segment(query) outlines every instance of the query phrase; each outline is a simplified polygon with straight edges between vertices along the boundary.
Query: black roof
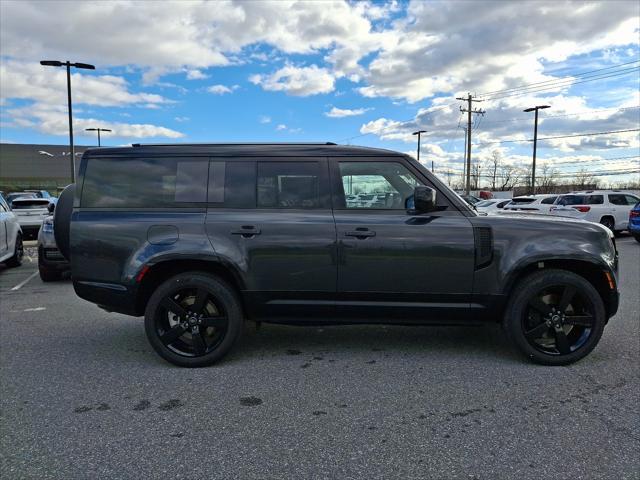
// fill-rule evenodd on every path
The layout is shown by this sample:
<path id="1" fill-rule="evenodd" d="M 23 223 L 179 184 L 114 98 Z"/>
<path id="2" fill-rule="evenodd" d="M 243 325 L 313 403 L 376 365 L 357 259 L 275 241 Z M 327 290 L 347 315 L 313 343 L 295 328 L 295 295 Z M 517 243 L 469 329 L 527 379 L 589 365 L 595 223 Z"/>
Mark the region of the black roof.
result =
<path id="1" fill-rule="evenodd" d="M 402 153 L 384 149 L 356 146 L 342 145 L 326 142 L 324 143 L 214 143 L 192 144 L 134 144 L 130 147 L 104 147 L 87 150 L 87 154 L 91 156 L 116 155 L 152 155 L 157 156 L 178 154 L 182 155 L 225 156 L 369 156 L 400 156 Z"/>

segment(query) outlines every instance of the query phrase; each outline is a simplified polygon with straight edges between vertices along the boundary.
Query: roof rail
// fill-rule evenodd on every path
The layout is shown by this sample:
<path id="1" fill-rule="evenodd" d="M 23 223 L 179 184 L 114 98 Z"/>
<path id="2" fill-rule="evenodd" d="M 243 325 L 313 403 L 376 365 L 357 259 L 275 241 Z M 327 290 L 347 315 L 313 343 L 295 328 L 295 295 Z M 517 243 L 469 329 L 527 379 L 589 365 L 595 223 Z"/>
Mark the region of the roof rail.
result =
<path id="1" fill-rule="evenodd" d="M 307 145 L 311 146 L 332 145 L 338 145 L 333 142 L 220 142 L 218 143 L 148 143 L 150 144 L 133 143 L 131 147 L 141 147 L 145 146 L 162 147 L 189 146 L 240 146 L 247 145 L 251 146 L 270 145 L 290 145 L 303 146 Z"/>

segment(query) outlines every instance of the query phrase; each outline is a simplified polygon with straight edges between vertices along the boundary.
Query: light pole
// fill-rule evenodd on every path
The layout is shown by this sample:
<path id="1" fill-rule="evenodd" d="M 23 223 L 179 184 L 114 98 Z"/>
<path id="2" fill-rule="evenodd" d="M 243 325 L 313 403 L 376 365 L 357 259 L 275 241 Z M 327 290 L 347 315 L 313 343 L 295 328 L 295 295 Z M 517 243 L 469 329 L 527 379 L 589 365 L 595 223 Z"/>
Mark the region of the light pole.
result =
<path id="1" fill-rule="evenodd" d="M 420 142 L 421 135 L 422 133 L 426 133 L 426 130 L 420 130 L 412 133 L 414 134 L 412 135 L 417 135 L 418 137 L 417 157 L 418 163 L 420 160 L 420 146 L 421 140 Z"/>
<path id="2" fill-rule="evenodd" d="M 67 86 L 68 108 L 69 131 L 71 158 L 71 182 L 75 183 L 75 151 L 73 137 L 72 108 L 71 93 L 71 83 L 70 68 L 73 67 L 83 69 L 88 69 L 95 70 L 95 66 L 83 63 L 72 63 L 68 61 L 63 62 L 57 61 L 44 60 L 39 63 L 44 66 L 60 67 L 65 66 L 67 74 Z"/>
<path id="3" fill-rule="evenodd" d="M 535 112 L 534 130 L 533 151 L 532 175 L 531 176 L 531 194 L 534 195 L 535 193 L 535 177 L 536 159 L 537 141 L 538 119 L 538 110 L 543 109 L 550 108 L 550 105 L 541 105 L 525 109 L 524 112 Z"/>
<path id="4" fill-rule="evenodd" d="M 112 130 L 104 128 L 95 128 L 91 127 L 93 128 L 86 128 L 85 131 L 97 131 L 98 139 L 98 147 L 102 146 L 101 145 L 101 137 L 100 132 L 112 132 Z"/>

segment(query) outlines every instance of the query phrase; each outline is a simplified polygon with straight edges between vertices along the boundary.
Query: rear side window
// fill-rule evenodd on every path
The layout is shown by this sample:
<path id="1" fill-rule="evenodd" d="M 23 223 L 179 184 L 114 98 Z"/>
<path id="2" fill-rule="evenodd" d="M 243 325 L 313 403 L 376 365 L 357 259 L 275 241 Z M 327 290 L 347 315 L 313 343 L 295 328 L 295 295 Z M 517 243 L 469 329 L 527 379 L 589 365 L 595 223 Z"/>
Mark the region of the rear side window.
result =
<path id="1" fill-rule="evenodd" d="M 298 209 L 321 208 L 322 204 L 321 197 L 321 168 L 319 162 L 295 162 L 291 161 L 283 162 L 273 161 L 275 162 L 258 162 L 257 171 L 257 208 L 289 208 Z"/>
<path id="2" fill-rule="evenodd" d="M 512 204 L 529 204 L 535 202 L 535 198 L 516 198 L 518 197 L 514 198 L 511 201 Z"/>
<path id="3" fill-rule="evenodd" d="M 589 205 L 594 205 L 603 204 L 604 202 L 604 196 L 602 195 L 587 195 L 586 198 L 586 204 Z"/>
<path id="4" fill-rule="evenodd" d="M 557 197 L 547 197 L 549 198 L 545 198 L 540 202 L 543 204 L 553 204 L 555 201 Z"/>
<path id="5" fill-rule="evenodd" d="M 190 204 L 206 202 L 207 193 L 208 159 L 184 158 L 92 158 L 88 160 L 85 173 L 80 207 L 95 208 L 162 208 L 186 206 Z"/>

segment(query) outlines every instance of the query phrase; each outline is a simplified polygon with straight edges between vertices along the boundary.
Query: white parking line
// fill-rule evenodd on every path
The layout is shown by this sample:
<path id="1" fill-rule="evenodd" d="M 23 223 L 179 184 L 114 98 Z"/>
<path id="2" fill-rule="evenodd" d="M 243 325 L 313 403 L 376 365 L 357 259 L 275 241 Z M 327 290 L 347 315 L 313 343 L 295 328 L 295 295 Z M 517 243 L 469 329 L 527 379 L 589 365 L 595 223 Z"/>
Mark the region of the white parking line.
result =
<path id="1" fill-rule="evenodd" d="M 36 271 L 26 279 L 15 286 L 10 290 L 12 291 L 16 291 L 23 287 L 25 285 L 32 279 L 36 276 L 37 276 L 39 272 L 37 271 Z"/>

